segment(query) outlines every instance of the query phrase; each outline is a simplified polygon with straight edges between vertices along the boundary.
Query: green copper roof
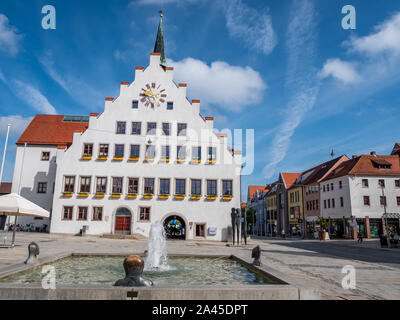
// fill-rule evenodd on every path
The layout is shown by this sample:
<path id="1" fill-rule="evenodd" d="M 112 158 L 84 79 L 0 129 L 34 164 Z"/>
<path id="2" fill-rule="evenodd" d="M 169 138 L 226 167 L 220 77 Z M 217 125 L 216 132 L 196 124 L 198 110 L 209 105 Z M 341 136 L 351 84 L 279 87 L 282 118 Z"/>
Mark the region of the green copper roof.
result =
<path id="1" fill-rule="evenodd" d="M 157 36 L 155 44 L 154 51 L 152 52 L 159 53 L 160 53 L 160 61 L 161 59 L 160 65 L 164 66 L 165 68 L 167 65 L 165 55 L 164 39 L 163 35 L 162 16 L 164 15 L 160 14 L 160 21 L 158 29 Z"/>

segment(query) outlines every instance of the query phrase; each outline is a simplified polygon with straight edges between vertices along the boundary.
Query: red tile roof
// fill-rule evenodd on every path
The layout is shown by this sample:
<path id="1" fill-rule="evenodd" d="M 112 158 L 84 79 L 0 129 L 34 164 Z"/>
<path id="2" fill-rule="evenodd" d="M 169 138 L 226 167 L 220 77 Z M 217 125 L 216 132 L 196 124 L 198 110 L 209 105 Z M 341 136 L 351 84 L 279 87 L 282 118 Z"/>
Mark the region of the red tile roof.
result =
<path id="1" fill-rule="evenodd" d="M 24 143 L 36 145 L 71 145 L 72 143 L 74 132 L 84 132 L 88 126 L 88 122 L 75 122 L 71 121 L 65 122 L 63 121 L 64 117 L 63 115 L 36 115 L 21 136 L 17 142 L 17 144 L 24 144 Z"/>
<path id="2" fill-rule="evenodd" d="M 260 195 L 263 192 L 267 192 L 266 190 L 266 186 L 257 186 L 249 185 L 248 188 L 248 193 L 250 197 L 250 199 L 253 199 L 254 196 L 255 194 L 257 190 Z"/>
<path id="3" fill-rule="evenodd" d="M 4 183 L 0 183 L 0 194 L 4 195 L 6 194 L 10 194 L 12 189 L 12 183 L 2 182 Z"/>
<path id="4" fill-rule="evenodd" d="M 400 164 L 398 156 L 388 155 L 363 155 L 351 159 L 342 163 L 326 177 L 323 181 L 344 176 L 348 175 L 359 176 L 400 176 Z M 378 166 L 379 164 L 384 165 L 391 164 L 391 169 L 380 169 Z"/>
<path id="5" fill-rule="evenodd" d="M 296 181 L 296 180 L 300 175 L 301 177 L 301 173 L 281 173 L 281 175 L 286 187 L 286 189 L 290 189 Z"/>
<path id="6" fill-rule="evenodd" d="M 247 203 L 241 203 L 241 208 L 246 208 L 247 207 Z"/>

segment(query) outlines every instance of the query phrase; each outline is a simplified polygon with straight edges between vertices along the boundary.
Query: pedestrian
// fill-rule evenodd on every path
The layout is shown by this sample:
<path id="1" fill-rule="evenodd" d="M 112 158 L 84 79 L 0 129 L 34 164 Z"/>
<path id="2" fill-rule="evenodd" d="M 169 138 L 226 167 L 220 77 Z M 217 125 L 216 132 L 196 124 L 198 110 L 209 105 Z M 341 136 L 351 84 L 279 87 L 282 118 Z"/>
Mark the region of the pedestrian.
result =
<path id="1" fill-rule="evenodd" d="M 281 234 L 284 239 L 285 237 L 285 231 L 283 228 Z"/>
<path id="2" fill-rule="evenodd" d="M 393 237 L 394 243 L 396 246 L 398 245 L 399 241 L 399 234 L 396 232 L 398 231 L 396 231 Z"/>
<path id="3" fill-rule="evenodd" d="M 363 241 L 363 235 L 361 231 L 361 229 L 358 234 L 358 243 L 362 243 Z"/>

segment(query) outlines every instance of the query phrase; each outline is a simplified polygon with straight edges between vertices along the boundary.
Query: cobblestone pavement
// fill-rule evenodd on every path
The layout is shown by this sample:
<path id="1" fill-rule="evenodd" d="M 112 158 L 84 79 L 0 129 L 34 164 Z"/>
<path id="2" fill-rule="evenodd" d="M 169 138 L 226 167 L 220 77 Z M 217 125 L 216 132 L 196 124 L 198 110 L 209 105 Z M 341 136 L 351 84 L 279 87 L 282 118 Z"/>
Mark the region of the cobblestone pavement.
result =
<path id="1" fill-rule="evenodd" d="M 239 257 L 250 257 L 252 248 L 259 243 L 262 249 L 262 264 L 268 269 L 276 271 L 281 279 L 299 287 L 314 288 L 320 291 L 324 299 L 400 299 L 400 249 L 383 250 L 366 246 L 358 246 L 350 242 L 337 241 L 327 242 L 322 242 L 310 240 L 276 240 L 252 239 L 248 247 L 230 247 L 226 243 L 193 241 L 167 241 L 167 254 L 220 255 L 228 255 L 233 254 Z M 40 247 L 40 259 L 51 259 L 67 253 L 118 254 L 125 255 L 143 253 L 147 248 L 147 240 L 128 240 L 108 239 L 90 236 L 82 237 L 33 233 L 17 233 L 17 246 L 12 249 L 0 249 L 0 276 L 11 270 L 15 270 L 22 265 L 27 256 L 27 245 L 32 241 L 37 242 Z M 343 277 L 342 268 L 347 265 L 353 265 L 356 270 L 356 290 L 344 290 L 341 285 Z M 0 235 L 0 243 L 3 243 L 3 235 Z"/>

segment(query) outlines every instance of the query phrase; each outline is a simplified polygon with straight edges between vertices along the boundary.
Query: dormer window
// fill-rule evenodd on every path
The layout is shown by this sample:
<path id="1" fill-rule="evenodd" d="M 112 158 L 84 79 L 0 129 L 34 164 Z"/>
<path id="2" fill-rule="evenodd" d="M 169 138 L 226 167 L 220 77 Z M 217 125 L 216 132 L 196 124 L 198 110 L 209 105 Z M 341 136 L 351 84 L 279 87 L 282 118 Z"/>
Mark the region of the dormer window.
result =
<path id="1" fill-rule="evenodd" d="M 139 102 L 137 100 L 133 100 L 132 103 L 132 109 L 138 109 Z"/>
<path id="2" fill-rule="evenodd" d="M 50 152 L 42 152 L 41 159 L 43 161 L 49 161 L 50 156 Z"/>
<path id="3" fill-rule="evenodd" d="M 117 128 L 116 133 L 119 134 L 125 134 L 126 130 L 126 122 L 118 121 L 117 124 Z"/>
<path id="4" fill-rule="evenodd" d="M 167 110 L 173 110 L 174 105 L 173 102 L 168 102 L 167 105 Z"/>

